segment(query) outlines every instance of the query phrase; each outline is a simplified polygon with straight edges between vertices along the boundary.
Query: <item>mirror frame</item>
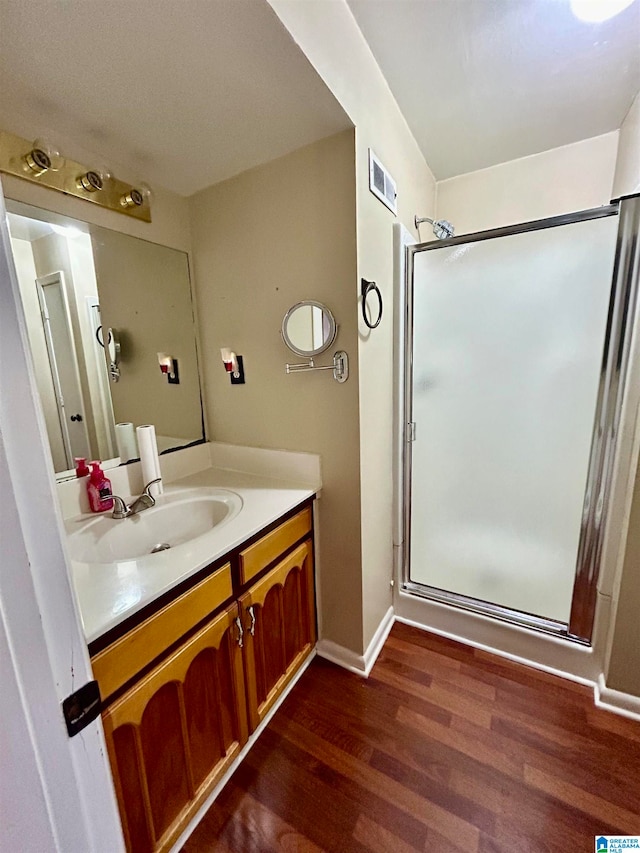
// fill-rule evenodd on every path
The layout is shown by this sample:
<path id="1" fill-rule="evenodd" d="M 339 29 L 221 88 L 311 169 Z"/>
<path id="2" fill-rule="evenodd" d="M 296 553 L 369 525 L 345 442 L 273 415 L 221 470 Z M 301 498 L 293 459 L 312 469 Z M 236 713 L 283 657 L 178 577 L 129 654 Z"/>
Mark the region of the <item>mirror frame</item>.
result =
<path id="1" fill-rule="evenodd" d="M 333 314 L 329 308 L 324 304 L 314 300 L 303 300 L 291 306 L 285 314 L 282 322 L 281 331 L 282 337 L 285 344 L 291 351 L 300 356 L 311 358 L 324 352 L 334 343 L 337 335 L 338 327 Z M 320 308 L 329 321 L 329 335 L 323 346 L 310 350 L 304 350 L 295 346 L 291 340 L 287 332 L 287 327 L 288 321 L 293 313 L 298 309 L 307 306 Z"/>

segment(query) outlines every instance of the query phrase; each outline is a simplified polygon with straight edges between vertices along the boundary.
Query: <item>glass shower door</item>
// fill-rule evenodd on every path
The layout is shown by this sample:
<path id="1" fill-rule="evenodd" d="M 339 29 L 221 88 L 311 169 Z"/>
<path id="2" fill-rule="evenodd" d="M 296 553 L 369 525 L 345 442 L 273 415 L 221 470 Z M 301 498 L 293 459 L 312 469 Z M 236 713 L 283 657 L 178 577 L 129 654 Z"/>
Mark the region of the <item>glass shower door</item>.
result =
<path id="1" fill-rule="evenodd" d="M 615 215 L 449 245 L 429 244 L 413 254 L 411 370 L 409 418 L 415 425 L 410 451 L 410 512 L 408 570 L 410 583 L 565 624 L 569 621 L 609 305 L 618 219 Z"/>

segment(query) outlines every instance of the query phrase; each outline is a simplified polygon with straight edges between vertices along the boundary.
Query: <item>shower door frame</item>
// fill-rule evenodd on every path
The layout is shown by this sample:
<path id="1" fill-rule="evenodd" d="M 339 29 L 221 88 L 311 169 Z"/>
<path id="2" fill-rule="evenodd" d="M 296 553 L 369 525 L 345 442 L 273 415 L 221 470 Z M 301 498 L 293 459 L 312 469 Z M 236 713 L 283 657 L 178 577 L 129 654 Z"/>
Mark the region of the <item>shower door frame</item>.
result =
<path id="1" fill-rule="evenodd" d="M 594 623 L 600 558 L 602 551 L 615 454 L 631 348 L 632 330 L 629 322 L 635 315 L 638 292 L 638 256 L 637 235 L 640 228 L 640 197 L 635 196 L 615 201 L 606 206 L 451 238 L 405 246 L 404 311 L 404 379 L 403 436 L 402 444 L 404 545 L 402 559 L 402 590 L 410 594 L 584 644 L 590 645 Z M 415 425 L 413 421 L 413 343 L 414 339 L 413 286 L 415 256 L 422 252 L 541 230 L 611 216 L 619 216 L 605 335 L 579 541 L 569 623 L 565 623 L 512 609 L 502 605 L 412 581 L 410 576 L 412 501 L 412 445 L 415 438 Z"/>

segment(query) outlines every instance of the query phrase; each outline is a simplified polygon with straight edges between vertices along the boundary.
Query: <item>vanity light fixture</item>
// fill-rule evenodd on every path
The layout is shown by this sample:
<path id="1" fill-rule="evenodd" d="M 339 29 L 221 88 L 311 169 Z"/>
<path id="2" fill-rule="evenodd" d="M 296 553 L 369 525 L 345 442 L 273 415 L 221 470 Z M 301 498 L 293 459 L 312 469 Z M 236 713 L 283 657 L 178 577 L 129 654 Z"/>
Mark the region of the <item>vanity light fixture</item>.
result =
<path id="1" fill-rule="evenodd" d="M 151 197 L 151 189 L 146 183 L 140 183 L 137 187 L 133 187 L 126 193 L 121 196 L 120 203 L 122 207 L 129 208 L 142 207 L 144 204 L 149 202 Z"/>
<path id="2" fill-rule="evenodd" d="M 146 222 L 151 222 L 151 211 L 150 207 L 151 191 L 147 184 L 124 182 L 115 178 L 107 167 L 83 164 L 64 157 L 52 141 L 41 138 L 32 141 L 0 129 L 0 172 L 46 187 Z"/>
<path id="3" fill-rule="evenodd" d="M 112 179 L 112 175 L 109 169 L 105 165 L 95 169 L 90 169 L 86 172 L 78 177 L 76 181 L 77 187 L 91 193 L 104 190 L 108 185 Z"/>
<path id="4" fill-rule="evenodd" d="M 166 376 L 169 384 L 179 384 L 178 360 L 164 353 L 158 352 L 157 355 L 161 373 Z"/>
<path id="5" fill-rule="evenodd" d="M 220 351 L 222 359 L 226 372 L 230 374 L 230 378 L 231 384 L 245 384 L 244 370 L 243 365 L 243 357 L 239 356 L 228 347 L 223 347 Z"/>
<path id="6" fill-rule="evenodd" d="M 51 171 L 55 172 L 60 171 L 64 165 L 65 161 L 57 147 L 53 143 L 45 139 L 41 138 L 35 140 L 31 149 L 24 155 L 23 160 L 26 170 L 30 171 L 35 177 L 39 177 L 45 173 Z"/>

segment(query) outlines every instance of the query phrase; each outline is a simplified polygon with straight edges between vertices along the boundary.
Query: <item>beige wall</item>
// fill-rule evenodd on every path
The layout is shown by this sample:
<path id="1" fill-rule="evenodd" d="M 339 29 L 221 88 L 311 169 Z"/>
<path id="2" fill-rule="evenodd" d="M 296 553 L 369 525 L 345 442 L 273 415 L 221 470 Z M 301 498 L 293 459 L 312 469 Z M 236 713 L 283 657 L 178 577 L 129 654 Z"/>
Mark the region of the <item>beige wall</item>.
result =
<path id="1" fill-rule="evenodd" d="M 640 192 L 640 90 L 634 100 L 620 128 L 618 149 L 613 191 L 614 197 Z"/>
<path id="2" fill-rule="evenodd" d="M 618 131 L 603 135 L 438 182 L 436 206 L 437 217 L 451 221 L 458 235 L 539 219 L 607 204 L 611 200 L 618 142 Z"/>
<path id="3" fill-rule="evenodd" d="M 345 0 L 330 2 L 287 0 L 269 0 L 276 13 L 356 126 L 357 248 L 357 277 L 348 284 L 352 304 L 357 303 L 360 277 L 377 282 L 383 294 L 384 313 L 381 325 L 370 333 L 359 319 L 359 362 L 362 546 L 363 633 L 360 648 L 352 647 L 355 652 L 365 649 L 392 601 L 390 585 L 393 569 L 392 518 L 393 490 L 392 466 L 393 452 L 393 255 L 392 224 L 399 220 L 413 232 L 413 215 L 434 216 L 435 181 Z M 399 213 L 397 220 L 368 190 L 368 147 L 373 149 L 397 182 Z"/>
<path id="4" fill-rule="evenodd" d="M 211 434 L 219 441 L 321 453 L 323 480 L 319 550 L 323 636 L 355 650 L 362 642 L 360 566 L 360 513 L 357 326 L 354 284 L 356 273 L 354 147 L 353 131 L 346 131 L 200 192 L 191 198 L 193 249 L 204 371 L 204 387 Z M 350 378 L 342 385 L 333 380 L 329 371 L 285 375 L 285 363 L 302 361 L 285 347 L 280 332 L 283 315 L 292 304 L 304 299 L 316 299 L 330 307 L 340 328 L 332 349 L 316 358 L 316 364 L 328 364 L 335 349 L 346 349 L 350 359 Z M 232 387 L 218 352 L 225 345 L 244 358 L 246 385 Z"/>
<path id="5" fill-rule="evenodd" d="M 607 687 L 640 697 L 640 466 L 637 472 L 628 530 L 627 542 L 619 591 L 617 598 L 617 610 L 606 680 Z"/>

